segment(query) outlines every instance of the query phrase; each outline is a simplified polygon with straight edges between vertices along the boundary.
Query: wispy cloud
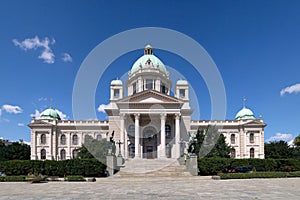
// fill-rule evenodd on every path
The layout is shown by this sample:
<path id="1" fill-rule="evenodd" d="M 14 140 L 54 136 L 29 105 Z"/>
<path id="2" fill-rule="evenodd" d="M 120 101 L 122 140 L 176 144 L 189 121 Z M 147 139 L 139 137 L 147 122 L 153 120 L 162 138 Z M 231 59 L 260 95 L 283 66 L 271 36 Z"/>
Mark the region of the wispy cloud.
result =
<path id="1" fill-rule="evenodd" d="M 47 101 L 47 98 L 45 97 L 41 97 L 37 100 L 40 101 Z"/>
<path id="2" fill-rule="evenodd" d="M 278 141 L 282 140 L 284 141 L 291 140 L 293 138 L 293 134 L 280 133 L 276 133 L 276 134 L 275 136 L 271 136 L 269 139 L 265 140 L 270 142 L 274 141 Z"/>
<path id="3" fill-rule="evenodd" d="M 72 62 L 73 61 L 71 55 L 67 53 L 63 53 L 62 56 L 62 60 L 65 62 Z"/>
<path id="4" fill-rule="evenodd" d="M 11 114 L 18 114 L 23 112 L 22 108 L 18 107 L 20 106 L 15 106 L 6 104 L 4 105 L 3 105 L 1 110 Z"/>
<path id="5" fill-rule="evenodd" d="M 30 114 L 30 116 L 36 118 L 34 119 L 39 119 L 40 117 L 41 112 L 40 111 L 36 109 L 34 114 Z"/>
<path id="6" fill-rule="evenodd" d="M 59 115 L 62 120 L 66 120 L 68 118 L 67 115 L 60 111 L 61 110 L 56 109 L 55 110 Z"/>
<path id="7" fill-rule="evenodd" d="M 44 39 L 40 40 L 38 36 L 33 37 L 35 38 L 28 38 L 22 41 L 21 42 L 16 39 L 13 39 L 12 41 L 14 45 L 19 47 L 25 51 L 33 49 L 33 50 L 40 49 L 42 50 L 41 53 L 38 58 L 43 60 L 45 63 L 52 64 L 55 62 L 55 55 L 54 55 L 52 50 L 50 47 L 51 44 L 52 46 L 55 42 L 55 40 L 54 39 L 50 40 L 46 37 Z"/>
<path id="8" fill-rule="evenodd" d="M 99 105 L 98 109 L 97 107 L 98 112 L 106 113 L 105 110 L 105 109 L 109 107 L 109 103 L 108 105 L 104 104 L 100 104 L 102 105 Z"/>
<path id="9" fill-rule="evenodd" d="M 19 123 L 16 125 L 23 127 L 21 126 L 25 126 L 25 124 L 23 123 Z"/>
<path id="10" fill-rule="evenodd" d="M 280 91 L 280 95 L 282 96 L 286 93 L 293 94 L 291 93 L 295 93 L 295 94 L 300 92 L 300 83 L 296 84 L 289 86 L 285 88 Z"/>

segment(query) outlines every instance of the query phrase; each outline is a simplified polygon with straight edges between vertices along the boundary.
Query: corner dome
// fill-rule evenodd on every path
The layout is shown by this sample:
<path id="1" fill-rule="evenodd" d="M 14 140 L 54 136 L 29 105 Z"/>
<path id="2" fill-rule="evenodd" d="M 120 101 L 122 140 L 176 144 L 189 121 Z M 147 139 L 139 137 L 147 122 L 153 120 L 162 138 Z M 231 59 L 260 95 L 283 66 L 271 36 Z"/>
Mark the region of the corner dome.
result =
<path id="1" fill-rule="evenodd" d="M 112 80 L 110 85 L 123 85 L 122 81 L 120 80 Z"/>
<path id="2" fill-rule="evenodd" d="M 52 120 L 54 119 L 58 120 L 62 120 L 61 119 L 59 115 L 54 109 L 50 108 L 48 109 L 47 109 L 41 113 L 40 118 L 41 119 L 45 119 L 50 120 L 48 119 Z"/>
<path id="3" fill-rule="evenodd" d="M 177 85 L 188 85 L 188 82 L 185 80 L 178 80 L 176 84 Z"/>
<path id="4" fill-rule="evenodd" d="M 155 69 L 159 69 L 162 72 L 166 74 L 167 74 L 167 71 L 165 66 L 161 60 L 154 55 L 153 54 L 153 48 L 149 45 L 147 45 L 144 49 L 144 55 L 140 57 L 140 58 L 136 60 L 132 67 L 130 72 L 133 73 L 134 73 L 140 69 L 144 69 L 150 66 L 151 66 Z"/>
<path id="5" fill-rule="evenodd" d="M 255 119 L 254 113 L 249 109 L 245 107 L 244 107 L 236 114 L 235 119 L 235 120 L 248 119 Z"/>

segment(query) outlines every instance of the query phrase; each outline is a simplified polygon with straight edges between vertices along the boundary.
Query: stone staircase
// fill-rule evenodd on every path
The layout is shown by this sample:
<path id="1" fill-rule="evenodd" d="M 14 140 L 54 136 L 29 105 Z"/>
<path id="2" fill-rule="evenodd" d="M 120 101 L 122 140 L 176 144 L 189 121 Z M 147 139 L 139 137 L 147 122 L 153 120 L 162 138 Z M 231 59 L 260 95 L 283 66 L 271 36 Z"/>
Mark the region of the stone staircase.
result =
<path id="1" fill-rule="evenodd" d="M 129 160 L 126 160 L 125 165 L 121 167 L 119 172 L 118 173 L 113 176 L 115 177 L 187 177 L 192 176 L 186 169 L 185 165 L 180 165 L 177 159 L 133 159 Z"/>

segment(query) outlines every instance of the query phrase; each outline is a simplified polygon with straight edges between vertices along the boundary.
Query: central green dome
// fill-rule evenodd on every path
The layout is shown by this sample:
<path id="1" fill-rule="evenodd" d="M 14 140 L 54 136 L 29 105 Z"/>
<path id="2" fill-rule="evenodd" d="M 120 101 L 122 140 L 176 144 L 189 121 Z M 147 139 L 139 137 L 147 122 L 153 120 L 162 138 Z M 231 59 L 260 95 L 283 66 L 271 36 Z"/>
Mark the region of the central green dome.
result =
<path id="1" fill-rule="evenodd" d="M 235 119 L 235 120 L 246 119 L 255 119 L 254 113 L 249 109 L 245 107 L 242 108 L 244 109 L 242 109 L 236 114 Z"/>
<path id="2" fill-rule="evenodd" d="M 41 119 L 45 119 L 50 120 L 48 119 L 52 120 L 54 119 L 58 120 L 61 120 L 61 117 L 59 115 L 54 109 L 50 108 L 48 109 L 47 109 L 41 113 L 40 118 Z"/>
<path id="3" fill-rule="evenodd" d="M 167 73 L 166 67 L 165 66 L 161 60 L 154 55 L 153 54 L 153 50 L 151 46 L 149 45 L 147 45 L 144 50 L 144 55 L 137 60 L 133 65 L 130 72 L 133 73 L 137 71 L 142 68 L 146 68 L 146 64 L 149 64 L 153 66 L 153 68 L 158 69 L 162 72 L 165 73 Z"/>

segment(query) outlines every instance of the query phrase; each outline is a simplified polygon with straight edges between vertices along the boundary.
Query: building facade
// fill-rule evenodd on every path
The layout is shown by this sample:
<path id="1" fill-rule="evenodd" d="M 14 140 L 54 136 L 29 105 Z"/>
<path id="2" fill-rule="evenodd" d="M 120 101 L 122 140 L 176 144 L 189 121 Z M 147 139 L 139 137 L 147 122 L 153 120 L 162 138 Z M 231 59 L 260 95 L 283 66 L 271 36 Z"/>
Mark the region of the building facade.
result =
<path id="1" fill-rule="evenodd" d="M 155 158 L 177 158 L 182 155 L 187 146 L 184 142 L 188 140 L 190 133 L 195 132 L 199 129 L 204 129 L 210 125 L 216 125 L 220 127 L 219 132 L 225 136 L 228 144 L 233 147 L 231 156 L 235 158 L 264 158 L 264 127 L 266 126 L 261 117 L 257 120 L 252 111 L 244 106 L 232 120 L 191 120 L 191 115 L 194 110 L 190 107 L 189 90 L 189 85 L 187 80 L 178 80 L 175 85 L 174 96 L 169 95 L 172 87 L 172 82 L 169 77 L 169 73 L 161 60 L 153 54 L 153 48 L 148 44 L 144 50 L 144 55 L 136 60 L 128 74 L 128 79 L 125 84 L 120 80 L 113 80 L 110 85 L 110 104 L 105 110 L 109 119 L 105 121 L 93 120 L 62 120 L 58 114 L 54 109 L 50 108 L 42 112 L 39 119 L 32 119 L 32 122 L 28 125 L 31 129 L 31 160 L 41 160 L 45 159 L 54 160 L 70 159 L 77 156 L 77 149 L 83 144 L 86 134 L 96 139 L 108 138 L 114 131 L 114 140 L 120 142 L 120 150 L 117 144 L 117 152 L 121 152 L 122 156 L 127 159 L 132 158 L 136 159 Z M 127 96 L 124 95 L 124 87 L 127 87 Z"/>

